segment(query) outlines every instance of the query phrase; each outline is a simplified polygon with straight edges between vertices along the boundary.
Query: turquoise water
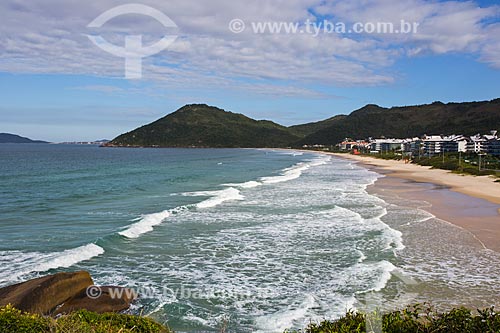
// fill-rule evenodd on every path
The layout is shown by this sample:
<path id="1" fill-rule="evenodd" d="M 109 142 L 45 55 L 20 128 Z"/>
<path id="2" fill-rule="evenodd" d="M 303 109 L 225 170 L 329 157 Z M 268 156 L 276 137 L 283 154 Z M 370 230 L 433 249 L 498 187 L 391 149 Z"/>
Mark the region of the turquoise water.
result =
<path id="1" fill-rule="evenodd" d="M 226 320 L 233 329 L 273 331 L 301 325 L 316 317 L 335 316 L 354 305 L 356 292 L 382 288 L 388 280 L 388 272 L 393 269 L 394 251 L 402 246 L 400 235 L 379 220 L 385 212 L 380 200 L 366 193 L 365 188 L 377 178 L 376 174 L 339 160 L 333 163 L 329 156 L 266 150 L 105 149 L 91 146 L 39 145 L 1 145 L 1 202 L 0 283 L 4 285 L 54 271 L 88 269 L 98 284 L 116 284 L 137 288 L 143 295 L 132 311 L 147 313 L 179 330 L 213 330 Z"/>
<path id="2" fill-rule="evenodd" d="M 415 208 L 403 208 L 366 192 L 366 188 L 381 176 L 347 161 L 317 154 L 287 151 L 236 149 L 111 149 L 92 146 L 41 145 L 0 145 L 0 286 L 59 271 L 88 270 L 98 285 L 118 285 L 136 288 L 141 296 L 131 309 L 132 313 L 147 314 L 179 331 L 217 331 L 226 323 L 230 330 L 240 332 L 281 332 L 287 328 L 302 328 L 312 320 L 337 317 L 350 308 L 359 308 L 364 294 L 381 290 L 387 295 L 396 295 L 404 289 L 394 276 L 404 274 L 403 267 L 417 278 L 426 274 L 415 269 L 415 251 L 405 246 L 401 232 L 408 223 L 430 220 L 429 214 Z"/>

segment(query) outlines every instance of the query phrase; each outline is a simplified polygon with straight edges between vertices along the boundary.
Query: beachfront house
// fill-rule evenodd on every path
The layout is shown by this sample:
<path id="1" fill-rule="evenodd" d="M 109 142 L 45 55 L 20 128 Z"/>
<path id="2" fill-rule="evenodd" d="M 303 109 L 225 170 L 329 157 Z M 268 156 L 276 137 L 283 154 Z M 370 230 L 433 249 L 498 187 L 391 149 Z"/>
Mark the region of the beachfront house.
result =
<path id="1" fill-rule="evenodd" d="M 368 146 L 369 148 L 369 143 L 363 140 L 354 140 L 350 138 L 347 138 L 336 146 L 342 151 L 350 151 L 355 149 L 360 150 L 366 150 Z"/>
<path id="2" fill-rule="evenodd" d="M 347 138 L 339 144 L 339 149 L 343 151 L 349 151 L 357 147 L 357 142 L 352 139 L 348 138 Z"/>

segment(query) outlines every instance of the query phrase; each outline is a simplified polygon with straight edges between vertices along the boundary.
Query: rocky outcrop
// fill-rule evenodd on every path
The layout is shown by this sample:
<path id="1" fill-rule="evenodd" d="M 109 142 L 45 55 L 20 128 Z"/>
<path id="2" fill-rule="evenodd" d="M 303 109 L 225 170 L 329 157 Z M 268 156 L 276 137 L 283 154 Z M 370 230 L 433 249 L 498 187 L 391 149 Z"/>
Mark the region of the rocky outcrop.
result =
<path id="1" fill-rule="evenodd" d="M 91 298 L 88 296 L 86 290 L 83 290 L 79 293 L 68 300 L 54 311 L 54 315 L 69 313 L 82 309 L 98 313 L 113 312 L 120 312 L 129 308 L 132 301 L 134 300 L 133 293 L 130 289 L 120 287 L 108 286 L 99 287 L 99 297 Z M 116 297 L 116 295 L 120 295 L 120 297 Z"/>
<path id="2" fill-rule="evenodd" d="M 27 281 L 0 289 L 0 306 L 4 306 L 10 304 L 21 310 L 32 313 L 37 313 L 45 315 L 55 315 L 67 313 L 83 309 L 99 313 L 110 312 L 119 312 L 129 308 L 130 304 L 134 299 L 133 294 L 130 290 L 119 287 L 92 287 L 94 283 L 89 273 L 84 271 L 69 273 L 59 273 Z M 93 288 L 91 293 L 87 292 L 89 287 Z M 112 295 L 110 291 L 114 292 Z"/>

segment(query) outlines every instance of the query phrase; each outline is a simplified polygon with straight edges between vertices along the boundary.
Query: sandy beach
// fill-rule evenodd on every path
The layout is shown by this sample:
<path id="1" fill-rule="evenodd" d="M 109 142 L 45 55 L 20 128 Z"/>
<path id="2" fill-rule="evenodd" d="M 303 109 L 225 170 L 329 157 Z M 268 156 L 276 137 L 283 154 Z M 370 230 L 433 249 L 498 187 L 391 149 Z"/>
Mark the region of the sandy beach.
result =
<path id="1" fill-rule="evenodd" d="M 480 176 L 480 177 L 455 174 L 446 170 L 434 169 L 427 167 L 414 164 L 406 164 L 402 161 L 380 159 L 364 156 L 358 156 L 347 154 L 339 154 L 331 153 L 337 157 L 346 158 L 358 161 L 366 165 L 389 171 L 391 176 L 412 180 L 417 182 L 432 183 L 450 187 L 451 190 L 479 198 L 484 199 L 496 204 L 500 204 L 500 183 L 495 183 L 494 179 L 488 176 Z"/>
<path id="2" fill-rule="evenodd" d="M 369 157 L 344 154 L 332 154 L 338 157 L 357 161 L 366 167 L 387 176 L 378 180 L 369 190 L 376 194 L 383 194 L 389 192 L 402 198 L 428 202 L 430 206 L 423 208 L 438 218 L 463 228 L 473 234 L 478 241 L 486 248 L 500 252 L 500 184 L 495 182 L 493 178 L 485 176 L 479 177 L 454 174 L 448 171 L 411 164 L 406 164 L 402 161 L 386 160 Z"/>

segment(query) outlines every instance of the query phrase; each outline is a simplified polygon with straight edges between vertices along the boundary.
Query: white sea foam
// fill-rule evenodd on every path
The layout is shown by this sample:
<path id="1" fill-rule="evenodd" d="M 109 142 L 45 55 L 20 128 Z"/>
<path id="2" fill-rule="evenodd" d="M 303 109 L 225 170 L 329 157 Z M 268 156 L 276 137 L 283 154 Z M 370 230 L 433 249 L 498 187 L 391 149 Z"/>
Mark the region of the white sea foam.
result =
<path id="1" fill-rule="evenodd" d="M 73 249 L 66 250 L 62 252 L 54 253 L 41 260 L 38 265 L 33 268 L 33 272 L 42 272 L 57 268 L 66 268 L 83 261 L 85 261 L 102 254 L 105 252 L 103 248 L 95 244 L 92 243 Z"/>
<path id="2" fill-rule="evenodd" d="M 381 292 L 387 285 L 392 276 L 392 272 L 399 269 L 387 260 L 382 260 L 378 262 L 368 262 L 358 263 L 346 270 L 346 272 L 343 278 L 352 281 L 351 283 L 358 284 L 356 294 L 358 295 L 370 292 Z"/>
<path id="3" fill-rule="evenodd" d="M 376 291 L 376 292 L 380 291 L 385 288 L 392 275 L 391 272 L 392 272 L 397 269 L 396 268 L 393 264 L 387 261 L 384 260 L 378 263 L 377 263 L 376 267 L 381 269 L 382 273 L 379 277 L 379 278 L 375 283 L 374 287 L 368 291 Z"/>
<path id="4" fill-rule="evenodd" d="M 300 177 L 303 171 L 307 170 L 310 167 L 304 164 L 300 164 L 293 167 L 284 170 L 279 176 L 263 177 L 261 179 L 264 184 L 272 184 L 289 181 Z"/>
<path id="5" fill-rule="evenodd" d="M 269 186 L 258 180 L 239 184 L 224 184 L 221 190 L 228 186 L 238 190 L 249 199 L 221 209 L 210 209 L 210 199 L 222 196 L 220 191 L 192 192 L 204 197 L 191 198 L 190 202 L 206 202 L 208 209 L 197 209 L 196 204 L 167 211 L 171 214 L 165 220 L 174 219 L 174 211 L 193 210 L 181 217 L 188 227 L 183 230 L 180 223 L 175 236 L 167 230 L 157 230 L 158 234 L 173 242 L 136 242 L 137 250 L 124 257 L 119 251 L 108 252 L 106 257 L 92 265 L 96 280 L 100 285 L 113 284 L 135 287 L 152 286 L 155 293 L 161 294 L 163 286 L 176 290 L 185 286 L 195 291 L 212 290 L 221 292 L 196 302 L 180 298 L 171 300 L 167 298 L 140 299 L 136 311 L 174 320 L 178 326 L 193 329 L 208 326 L 214 331 L 221 326 L 217 318 L 225 314 L 242 320 L 230 323 L 235 331 L 249 331 L 282 332 L 288 328 L 304 328 L 310 320 L 335 319 L 353 306 L 358 295 L 360 306 L 363 293 L 393 287 L 391 277 L 399 277 L 391 260 L 422 281 L 435 283 L 441 281 L 458 290 L 471 286 L 492 290 L 491 294 L 498 294 L 498 265 L 491 265 L 499 261 L 497 254 L 468 247 L 458 252 L 438 240 L 449 229 L 427 229 L 434 224 L 439 227 L 440 223 L 433 221 L 419 225 L 418 221 L 429 216 L 415 213 L 410 217 L 406 208 L 395 215 L 392 208 L 385 217 L 387 204 L 363 190 L 375 177 L 365 169 L 336 161 L 323 167 L 312 168 L 313 163 L 306 161 L 281 171 L 282 173 L 308 165 L 309 169 L 296 181 Z M 42 253 L 0 252 L 0 286 L 4 277 L 10 279 L 29 265 L 35 267 L 50 260 Z M 403 225 L 409 220 L 416 222 L 410 226 L 415 230 L 414 235 L 426 233 L 425 243 L 420 236 L 415 240 L 403 229 L 408 250 L 403 252 L 401 260 L 393 260 L 393 250 L 400 248 L 401 235 L 384 225 L 381 221 L 396 229 Z M 406 262 L 409 251 L 415 251 L 416 262 Z M 142 216 L 129 224 L 143 221 L 148 216 Z M 205 229 L 205 224 L 218 221 Z M 259 288 L 263 289 L 270 292 L 258 292 Z M 245 190 L 254 187 L 259 190 Z M 173 313 L 172 308 L 180 309 Z"/>
<path id="6" fill-rule="evenodd" d="M 365 254 L 361 251 L 360 250 L 356 250 L 359 255 L 358 263 L 360 263 L 364 262 L 367 258 Z"/>
<path id="7" fill-rule="evenodd" d="M 92 243 L 77 248 L 65 250 L 60 252 L 46 253 L 35 252 L 7 251 L 0 254 L 0 267 L 9 267 L 12 269 L 3 271 L 0 277 L 0 284 L 7 282 L 18 282 L 24 276 L 31 273 L 35 273 L 44 272 L 52 269 L 61 268 L 67 268 L 100 255 L 105 252 L 104 248 Z"/>
<path id="8" fill-rule="evenodd" d="M 157 284 L 173 283 L 172 288 L 177 288 L 188 280 L 192 290 L 219 290 L 214 303 L 228 305 L 223 308 L 215 305 L 202 308 L 194 307 L 179 314 L 176 319 L 184 325 L 208 326 L 214 329 L 221 325 L 213 319 L 225 312 L 242 319 L 235 329 L 241 331 L 282 332 L 286 329 L 305 327 L 310 320 L 334 319 L 355 306 L 357 292 L 384 289 L 391 278 L 393 251 L 384 251 L 387 244 L 397 247 L 398 238 L 382 220 L 387 212 L 385 202 L 365 192 L 364 186 L 374 178 L 370 172 L 358 167 L 351 169 L 345 164 L 333 163 L 317 168 L 312 167 L 327 163 L 327 158 L 319 158 L 293 165 L 271 179 L 281 183 L 276 186 L 258 179 L 239 184 L 226 184 L 218 191 L 206 191 L 177 194 L 194 197 L 201 196 L 199 204 L 192 204 L 193 211 L 181 217 L 188 224 L 208 224 L 218 232 L 188 232 L 177 243 L 190 255 L 164 255 L 163 244 L 158 245 L 158 255 L 149 260 L 143 257 L 127 258 L 127 267 L 135 267 L 135 271 L 147 271 Z M 242 200 L 242 193 L 249 199 L 220 209 L 209 209 L 227 200 Z M 180 298 L 174 301 L 181 308 L 190 308 L 190 302 Z M 162 303 L 154 303 L 148 310 L 163 312 Z M 215 296 L 206 296 L 207 305 Z M 296 177 L 301 180 L 285 182 Z M 259 190 L 245 190 L 254 187 Z M 266 292 L 258 292 L 260 287 Z"/>
<path id="9" fill-rule="evenodd" d="M 387 238 L 387 244 L 384 250 L 388 250 L 393 249 L 396 251 L 400 251 L 404 249 L 405 249 L 405 245 L 403 243 L 403 237 L 402 239 L 403 234 L 399 231 L 391 228 L 387 225 L 385 224 L 387 227 L 385 231 L 385 234 Z"/>
<path id="10" fill-rule="evenodd" d="M 256 332 L 282 332 L 287 329 L 293 326 L 298 321 L 303 322 L 307 317 L 309 310 L 317 305 L 316 301 L 313 295 L 307 294 L 305 298 L 297 308 L 293 309 L 289 309 L 278 312 L 274 314 L 263 316 L 256 319 L 256 323 L 259 330 Z"/>
<path id="11" fill-rule="evenodd" d="M 327 163 L 331 158 L 327 156 L 322 155 L 308 162 L 301 162 L 289 168 L 282 170 L 281 174 L 277 176 L 263 177 L 260 180 L 265 184 L 273 184 L 278 183 L 285 182 L 299 178 L 303 172 L 313 167 L 323 165 Z"/>
<path id="12" fill-rule="evenodd" d="M 263 185 L 261 182 L 253 181 L 247 181 L 249 182 L 239 183 L 232 183 L 224 184 L 221 186 L 236 187 L 246 189 L 250 188 L 254 188 Z"/>
<path id="13" fill-rule="evenodd" d="M 166 210 L 158 213 L 149 214 L 144 216 L 136 223 L 128 227 L 126 230 L 119 232 L 119 234 L 125 237 L 130 238 L 137 238 L 141 235 L 148 232 L 152 231 L 154 226 L 161 224 L 163 221 L 171 215 L 171 210 Z"/>
<path id="14" fill-rule="evenodd" d="M 240 194 L 240 191 L 233 187 L 230 187 L 222 190 L 212 191 L 208 191 L 190 192 L 182 193 L 182 195 L 187 196 L 209 196 L 210 198 L 196 204 L 194 206 L 199 209 L 210 208 L 217 206 L 227 201 L 242 200 L 245 198 Z"/>
<path id="15" fill-rule="evenodd" d="M 263 149 L 257 149 L 260 150 L 265 151 L 266 153 L 270 151 L 271 152 L 281 155 L 302 156 L 304 153 L 300 151 L 291 150 L 287 150 L 279 149 L 281 150 L 276 150 L 265 148 Z"/>
<path id="16" fill-rule="evenodd" d="M 383 208 L 382 212 L 374 219 L 378 221 L 383 225 L 384 231 L 384 235 L 386 239 L 386 246 L 383 250 L 389 250 L 393 249 L 395 251 L 400 251 L 406 248 L 403 242 L 403 233 L 398 230 L 391 228 L 389 225 L 382 221 L 382 218 L 387 215 L 387 209 Z"/>
<path id="17" fill-rule="evenodd" d="M 199 209 L 214 207 L 223 203 L 224 202 L 234 200 L 243 200 L 244 198 L 237 189 L 231 187 L 223 190 L 213 191 L 187 192 L 180 194 L 184 196 L 209 196 L 210 198 L 193 205 L 185 206 L 181 206 L 160 212 L 145 215 L 139 218 L 138 222 L 131 225 L 123 231 L 119 232 L 120 235 L 132 239 L 137 238 L 146 233 L 153 231 L 154 227 L 162 223 L 173 214 L 177 214 L 187 210 L 191 207 L 195 207 Z"/>
<path id="18" fill-rule="evenodd" d="M 215 316 L 211 316 L 208 318 L 202 318 L 195 315 L 191 313 L 189 313 L 183 317 L 185 320 L 206 326 L 219 327 L 229 320 L 229 318 L 227 315 L 223 314 Z"/>
<path id="19" fill-rule="evenodd" d="M 119 232 L 119 234 L 125 237 L 133 239 L 133 238 L 137 238 L 143 234 L 152 231 L 154 226 L 161 224 L 162 222 L 173 214 L 181 213 L 189 208 L 186 206 L 180 206 L 172 209 L 167 210 L 157 213 L 148 214 L 136 219 L 138 222 L 133 224 L 123 231 Z"/>
<path id="20" fill-rule="evenodd" d="M 249 181 L 242 183 L 233 183 L 223 184 L 223 186 L 227 186 L 240 188 L 244 189 L 253 188 L 267 184 L 274 184 L 288 181 L 296 179 L 300 177 L 303 172 L 313 167 L 325 164 L 331 159 L 329 156 L 324 156 L 322 155 L 308 162 L 300 162 L 288 168 L 281 170 L 280 175 L 276 176 L 261 177 L 258 181 Z M 297 154 L 296 156 L 301 156 Z"/>
<path id="21" fill-rule="evenodd" d="M 363 218 L 360 213 L 359 213 L 347 208 L 336 206 L 334 210 L 340 213 L 346 217 L 357 222 L 351 226 L 352 229 L 357 228 L 361 231 L 367 228 L 382 231 L 382 236 L 385 243 L 383 250 L 388 251 L 386 250 L 400 251 L 404 249 L 402 233 L 383 222 L 382 219 L 387 213 L 387 209 L 383 208 L 380 213 L 372 218 Z M 362 260 L 366 259 L 363 254 Z"/>

